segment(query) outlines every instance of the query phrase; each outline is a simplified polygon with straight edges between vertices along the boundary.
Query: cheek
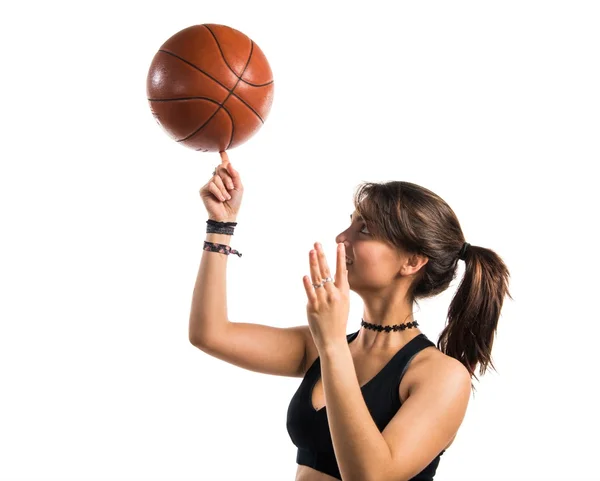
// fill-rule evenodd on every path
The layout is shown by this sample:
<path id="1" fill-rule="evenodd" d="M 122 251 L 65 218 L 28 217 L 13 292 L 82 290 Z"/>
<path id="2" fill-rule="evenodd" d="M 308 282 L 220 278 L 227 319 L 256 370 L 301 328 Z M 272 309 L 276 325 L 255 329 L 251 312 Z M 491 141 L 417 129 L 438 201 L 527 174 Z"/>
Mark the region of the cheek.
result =
<path id="1" fill-rule="evenodd" d="M 366 248 L 362 249 L 358 248 L 355 252 L 355 258 L 359 260 L 361 266 L 372 267 L 376 267 L 386 263 L 389 256 L 386 252 L 383 252 L 379 249 L 373 247 L 375 246 L 360 246 Z"/>
<path id="2" fill-rule="evenodd" d="M 360 271 L 361 277 L 376 279 L 386 279 L 395 274 L 393 273 L 394 259 L 386 252 L 379 252 L 375 250 L 369 250 L 371 251 L 356 253 L 354 264 L 348 267 L 349 272 L 351 270 Z"/>

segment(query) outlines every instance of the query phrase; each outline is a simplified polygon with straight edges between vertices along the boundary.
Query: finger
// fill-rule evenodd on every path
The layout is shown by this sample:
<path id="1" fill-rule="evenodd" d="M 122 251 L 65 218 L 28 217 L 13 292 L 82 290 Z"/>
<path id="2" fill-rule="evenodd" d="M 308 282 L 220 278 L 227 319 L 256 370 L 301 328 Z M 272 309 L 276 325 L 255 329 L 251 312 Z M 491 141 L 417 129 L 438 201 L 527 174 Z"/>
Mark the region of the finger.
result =
<path id="1" fill-rule="evenodd" d="M 218 166 L 215 172 L 215 176 L 219 177 L 223 180 L 223 184 L 226 185 L 229 190 L 233 190 L 234 189 L 234 185 L 230 175 L 226 169 L 227 168 L 219 168 L 224 166 Z"/>
<path id="2" fill-rule="evenodd" d="M 310 278 L 308 276 L 304 276 L 303 278 L 303 282 L 304 286 L 309 302 L 314 305 L 317 301 L 316 292 L 315 294 L 315 289 L 311 284 Z"/>
<path id="3" fill-rule="evenodd" d="M 221 191 L 215 184 L 212 180 L 209 184 L 208 189 L 217 199 L 223 202 L 226 200 Z"/>
<path id="4" fill-rule="evenodd" d="M 228 173 L 231 177 L 233 183 L 236 190 L 241 190 L 242 186 L 241 179 L 239 174 L 237 170 L 235 170 L 231 164 L 230 162 L 228 165 L 227 163 L 227 169 Z"/>
<path id="5" fill-rule="evenodd" d="M 323 279 L 321 275 L 317 253 L 314 249 L 309 252 L 309 259 L 311 278 L 313 284 L 321 284 L 322 280 Z M 326 292 L 322 287 L 313 287 L 318 298 L 319 294 L 320 296 L 319 291 Z"/>
<path id="6" fill-rule="evenodd" d="M 337 262 L 336 267 L 335 282 L 336 286 L 341 287 L 346 285 L 347 281 L 347 268 L 345 258 L 345 246 L 343 243 L 339 243 L 337 247 Z"/>
<path id="7" fill-rule="evenodd" d="M 230 199 L 231 197 L 224 185 L 222 178 L 218 175 L 214 175 L 213 181 L 220 190 L 225 198 Z"/>
<path id="8" fill-rule="evenodd" d="M 230 162 L 226 151 L 221 151 L 220 154 L 221 159 L 222 163 L 221 165 L 226 166 L 224 165 Z"/>
<path id="9" fill-rule="evenodd" d="M 326 260 L 326 257 L 321 244 L 319 243 L 315 243 L 315 248 L 317 255 L 318 264 L 321 275 L 323 279 L 327 278 L 331 276 L 330 270 Z M 329 290 L 332 288 L 331 283 L 326 282 L 323 287 Z"/>

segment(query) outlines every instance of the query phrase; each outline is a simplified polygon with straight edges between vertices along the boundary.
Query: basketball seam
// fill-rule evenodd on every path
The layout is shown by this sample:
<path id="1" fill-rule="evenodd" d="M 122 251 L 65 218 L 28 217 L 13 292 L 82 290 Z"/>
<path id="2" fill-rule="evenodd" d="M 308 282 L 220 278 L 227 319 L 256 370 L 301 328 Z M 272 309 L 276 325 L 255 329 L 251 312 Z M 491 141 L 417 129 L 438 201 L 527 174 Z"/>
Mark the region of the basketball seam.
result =
<path id="1" fill-rule="evenodd" d="M 201 25 L 206 28 L 209 32 L 215 41 L 221 55 L 226 65 L 229 69 L 238 79 L 238 80 L 241 78 L 233 69 L 229 64 L 226 59 L 223 52 L 219 42 L 214 33 L 206 24 Z M 242 74 L 243 76 L 243 71 Z"/>
<path id="2" fill-rule="evenodd" d="M 235 123 L 229 112 L 225 107 L 225 103 L 233 93 L 233 92 L 240 82 L 239 76 L 237 81 L 225 98 L 222 103 L 216 101 L 205 97 L 195 97 L 197 98 L 201 98 L 217 104 L 219 108 L 213 112 L 211 116 L 199 127 L 186 137 L 177 141 L 178 142 L 183 142 L 191 138 L 203 129 L 219 112 L 223 108 L 229 116 L 231 120 L 231 134 L 229 138 L 229 142 L 225 148 L 227 150 L 233 141 L 233 135 L 235 131 Z M 254 52 L 254 41 L 250 45 L 250 53 L 242 71 L 242 76 L 250 64 L 250 60 L 252 59 L 252 52 Z M 183 100 L 181 97 L 176 100 Z"/>
<path id="3" fill-rule="evenodd" d="M 213 99 L 212 99 L 208 97 L 197 96 L 193 96 L 191 97 L 186 97 L 168 98 L 164 98 L 160 99 L 156 98 L 148 98 L 148 101 L 156 102 L 169 101 L 175 101 L 194 100 L 198 99 L 203 100 L 207 100 L 217 104 L 217 105 L 221 105 Z"/>
<path id="4" fill-rule="evenodd" d="M 263 123 L 265 122 L 257 111 L 251 106 L 242 98 L 235 93 L 209 74 L 190 62 L 174 53 L 168 51 L 163 49 L 161 49 L 158 51 L 172 56 L 176 58 L 202 73 L 212 80 L 231 94 L 247 106 L 259 119 Z M 235 76 L 239 81 L 239 77 Z"/>
<path id="5" fill-rule="evenodd" d="M 224 105 L 221 105 L 220 108 L 222 108 L 226 113 L 229 117 L 231 122 L 231 126 L 232 130 L 229 142 L 225 150 L 229 149 L 230 146 L 233 140 L 233 138 L 235 130 L 235 124 L 232 115 Z M 208 150 L 204 150 L 200 148 L 201 149 L 195 149 L 198 151 L 202 150 L 206 152 Z"/>
<path id="6" fill-rule="evenodd" d="M 187 140 L 194 136 L 207 125 L 214 118 L 221 108 L 223 108 L 226 102 L 233 93 L 233 92 L 239 83 L 239 77 L 238 80 L 231 90 L 229 92 L 226 98 L 220 103 L 216 102 L 219 106 L 217 110 L 197 129 L 194 132 L 183 139 L 181 141 Z M 252 42 L 250 52 L 246 63 L 242 72 L 242 76 L 249 64 L 253 51 L 253 44 Z M 233 140 L 234 129 L 235 124 L 234 123 L 232 118 L 232 131 L 229 142 L 225 150 L 229 148 Z"/>
<path id="7" fill-rule="evenodd" d="M 238 79 L 238 81 L 241 81 L 249 85 L 256 87 L 260 87 L 267 86 L 273 83 L 273 80 L 263 84 L 255 84 L 246 80 L 242 78 L 247 66 L 244 69 L 239 76 L 235 71 L 229 64 L 219 43 L 218 39 L 213 31 L 204 23 L 203 26 L 208 30 L 215 41 L 221 55 L 226 65 L 229 69 Z M 251 39 L 251 52 L 255 43 Z"/>
<path id="8" fill-rule="evenodd" d="M 175 101 L 198 100 L 206 100 L 215 104 L 219 107 L 204 124 L 203 124 L 194 132 L 183 139 L 177 140 L 177 142 L 185 141 L 198 132 L 207 125 L 210 120 L 214 117 L 221 107 L 226 112 L 229 117 L 231 121 L 232 127 L 232 131 L 229 142 L 227 148 L 231 145 L 235 129 L 235 125 L 231 114 L 225 106 L 220 104 L 212 99 L 211 98 L 198 96 L 199 97 L 183 97 L 177 98 L 157 99 L 153 99 L 149 98 L 148 101 L 154 102 L 169 101 Z M 199 148 L 195 150 L 199 151 L 201 150 L 206 152 L 207 150 Z"/>
<path id="9" fill-rule="evenodd" d="M 251 42 L 251 49 L 246 63 L 242 72 L 242 76 L 243 75 L 247 68 L 250 62 L 254 48 L 254 44 L 255 43 Z M 222 107 L 224 108 L 224 106 L 229 97 L 233 94 L 235 89 L 239 83 L 240 79 L 239 77 L 238 80 L 234 86 L 233 87 L 229 94 L 224 100 L 222 103 Z M 225 150 L 229 149 L 233 141 L 234 131 L 235 125 L 233 122 L 233 118 L 232 121 L 232 131 L 231 135 L 230 140 Z M 259 118 L 260 120 L 260 115 Z"/>
<path id="10" fill-rule="evenodd" d="M 212 119 L 218 112 L 222 106 L 217 102 L 212 99 L 204 97 L 200 97 L 198 98 L 203 99 L 213 103 L 217 105 L 218 107 L 204 123 L 194 131 L 190 134 L 184 138 L 177 140 L 177 142 L 181 142 L 185 141 L 189 139 L 195 135 L 209 123 Z M 171 99 L 174 100 L 180 100 L 178 99 Z"/>

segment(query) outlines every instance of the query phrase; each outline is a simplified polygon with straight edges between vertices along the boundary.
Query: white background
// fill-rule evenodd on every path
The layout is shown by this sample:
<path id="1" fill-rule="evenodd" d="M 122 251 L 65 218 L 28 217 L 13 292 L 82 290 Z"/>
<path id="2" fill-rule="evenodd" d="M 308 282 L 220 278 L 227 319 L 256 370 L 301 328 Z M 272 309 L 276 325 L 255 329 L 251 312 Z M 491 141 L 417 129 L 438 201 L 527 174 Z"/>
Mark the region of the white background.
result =
<path id="1" fill-rule="evenodd" d="M 482 377 L 456 441 L 442 457 L 436 481 L 597 479 L 597 415 L 598 256 L 596 163 L 599 159 L 600 97 L 600 16 L 597 2 L 572 1 L 436 2 L 193 2 L 10 2 L 2 7 L 1 27 L 0 316 L 0 480 L 293 480 L 296 450 L 286 431 L 286 408 L 301 379 L 262 375 L 224 363 L 192 347 L 187 336 L 190 303 L 208 217 L 197 193 L 219 161 L 218 154 L 201 154 L 178 145 L 154 122 L 146 98 L 146 75 L 153 56 L 168 37 L 192 24 L 221 23 L 243 31 L 263 49 L 275 74 L 275 100 L 268 120 L 256 137 L 229 153 L 247 188 L 232 245 L 244 254 L 228 260 L 228 309 L 231 320 L 285 327 L 307 323 L 302 275 L 309 274 L 307 256 L 314 240 L 322 242 L 330 260 L 335 254 L 335 236 L 347 226 L 355 187 L 362 181 L 408 180 L 429 188 L 446 200 L 457 214 L 468 242 L 495 250 L 510 267 L 512 301 L 505 302 L 492 355 L 498 371 Z M 423 331 L 436 342 L 463 269 L 447 292 L 414 308 Z M 361 299 L 352 292 L 348 334 L 360 328 Z"/>

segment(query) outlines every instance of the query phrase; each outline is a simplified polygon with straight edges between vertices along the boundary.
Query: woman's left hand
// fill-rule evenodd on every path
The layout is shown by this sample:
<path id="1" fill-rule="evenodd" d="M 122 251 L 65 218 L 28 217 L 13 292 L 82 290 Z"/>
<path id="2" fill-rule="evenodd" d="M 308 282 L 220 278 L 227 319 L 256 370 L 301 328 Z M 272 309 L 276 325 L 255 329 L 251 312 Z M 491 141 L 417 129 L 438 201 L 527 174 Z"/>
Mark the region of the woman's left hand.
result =
<path id="1" fill-rule="evenodd" d="M 320 353 L 326 348 L 337 343 L 347 344 L 346 331 L 349 312 L 349 294 L 348 273 L 345 258 L 345 247 L 343 243 L 337 245 L 337 256 L 336 270 L 334 282 L 329 281 L 316 289 L 312 284 L 321 284 L 323 280 L 331 276 L 329 268 L 322 247 L 319 243 L 315 243 L 315 250 L 310 250 L 309 259 L 311 277 L 303 276 L 303 282 L 308 298 L 307 311 L 308 323 L 316 346 Z"/>

